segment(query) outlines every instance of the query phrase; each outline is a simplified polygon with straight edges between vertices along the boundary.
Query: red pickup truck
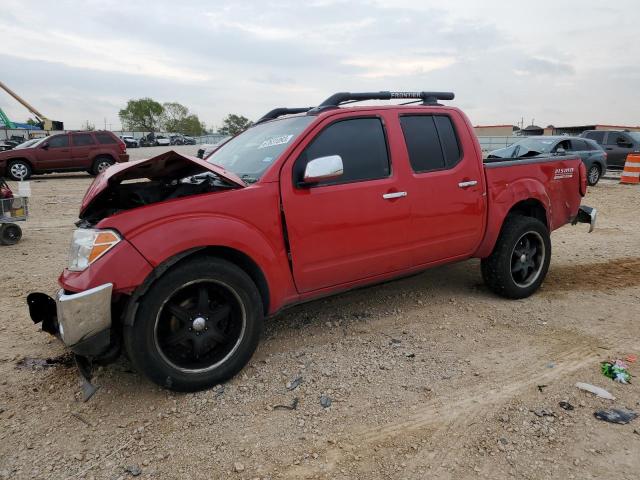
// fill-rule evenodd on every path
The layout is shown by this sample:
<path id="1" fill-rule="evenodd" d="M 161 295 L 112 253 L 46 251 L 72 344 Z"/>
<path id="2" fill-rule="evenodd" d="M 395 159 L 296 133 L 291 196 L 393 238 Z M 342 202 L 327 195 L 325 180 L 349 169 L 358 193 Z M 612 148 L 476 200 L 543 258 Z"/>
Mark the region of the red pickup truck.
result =
<path id="1" fill-rule="evenodd" d="M 70 264 L 58 280 L 62 288 L 55 299 L 38 292 L 27 297 L 32 319 L 71 348 L 87 377 L 92 363 L 106 363 L 117 357 L 122 346 L 135 367 L 155 382 L 170 389 L 187 391 L 206 388 L 232 377 L 248 362 L 259 340 L 264 318 L 290 305 L 420 271 L 440 264 L 481 257 L 482 275 L 490 291 L 509 298 L 523 298 L 535 292 L 546 277 L 551 255 L 550 231 L 572 222 L 595 223 L 596 210 L 579 206 L 588 186 L 584 165 L 578 157 L 557 157 L 485 162 L 469 119 L 458 109 L 439 105 L 437 100 L 452 99 L 454 94 L 434 92 L 378 92 L 335 94 L 315 108 L 274 109 L 245 132 L 225 143 L 205 160 L 169 152 L 148 160 L 116 165 L 99 175 L 86 193 L 73 237 Z M 339 107 L 346 102 L 361 100 L 412 98 L 416 104 L 377 106 Z"/>

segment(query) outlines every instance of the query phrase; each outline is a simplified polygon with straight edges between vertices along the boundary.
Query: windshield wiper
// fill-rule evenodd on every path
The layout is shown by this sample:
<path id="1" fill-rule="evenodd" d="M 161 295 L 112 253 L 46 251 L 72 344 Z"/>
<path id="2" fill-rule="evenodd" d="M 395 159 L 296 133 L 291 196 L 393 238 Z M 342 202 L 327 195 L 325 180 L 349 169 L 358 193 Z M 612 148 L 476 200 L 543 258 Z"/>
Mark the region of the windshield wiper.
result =
<path id="1" fill-rule="evenodd" d="M 254 183 L 258 181 L 258 178 L 255 177 L 248 174 L 244 174 L 240 175 L 240 177 L 244 182 L 249 184 Z"/>

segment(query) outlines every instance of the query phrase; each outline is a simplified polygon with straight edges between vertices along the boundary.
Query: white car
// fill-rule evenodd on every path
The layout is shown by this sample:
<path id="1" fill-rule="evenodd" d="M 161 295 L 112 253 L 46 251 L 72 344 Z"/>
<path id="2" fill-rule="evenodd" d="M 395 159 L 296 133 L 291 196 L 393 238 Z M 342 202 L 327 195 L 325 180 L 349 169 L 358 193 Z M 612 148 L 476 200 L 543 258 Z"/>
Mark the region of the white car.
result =
<path id="1" fill-rule="evenodd" d="M 161 135 L 157 135 L 156 137 L 155 135 L 155 144 L 159 146 L 169 146 L 170 144 L 170 139 Z"/>

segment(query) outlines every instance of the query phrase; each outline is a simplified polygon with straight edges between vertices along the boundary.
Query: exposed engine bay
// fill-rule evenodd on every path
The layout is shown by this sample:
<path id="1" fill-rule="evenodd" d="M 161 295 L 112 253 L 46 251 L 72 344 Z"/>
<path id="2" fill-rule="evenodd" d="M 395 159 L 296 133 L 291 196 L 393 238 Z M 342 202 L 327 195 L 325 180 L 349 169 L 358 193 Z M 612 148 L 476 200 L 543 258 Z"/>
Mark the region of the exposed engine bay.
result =
<path id="1" fill-rule="evenodd" d="M 155 158 L 133 164 L 113 166 L 103 174 L 103 178 L 98 177 L 85 196 L 80 214 L 79 227 L 91 227 L 103 219 L 123 211 L 178 198 L 221 190 L 239 188 L 241 180 L 227 177 L 225 171 L 218 172 L 201 160 L 185 157 L 172 151 Z"/>

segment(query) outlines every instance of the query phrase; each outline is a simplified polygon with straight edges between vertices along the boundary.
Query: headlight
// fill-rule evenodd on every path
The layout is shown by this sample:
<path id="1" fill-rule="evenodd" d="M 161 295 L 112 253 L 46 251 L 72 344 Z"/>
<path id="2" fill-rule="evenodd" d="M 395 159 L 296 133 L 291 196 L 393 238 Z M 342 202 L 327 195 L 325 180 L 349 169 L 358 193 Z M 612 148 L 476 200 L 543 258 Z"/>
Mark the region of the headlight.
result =
<path id="1" fill-rule="evenodd" d="M 84 270 L 92 263 L 105 254 L 121 240 L 120 236 L 114 231 L 110 230 L 80 229 L 76 229 L 73 233 L 72 241 L 70 251 L 68 269 L 72 271 L 80 271 Z"/>

